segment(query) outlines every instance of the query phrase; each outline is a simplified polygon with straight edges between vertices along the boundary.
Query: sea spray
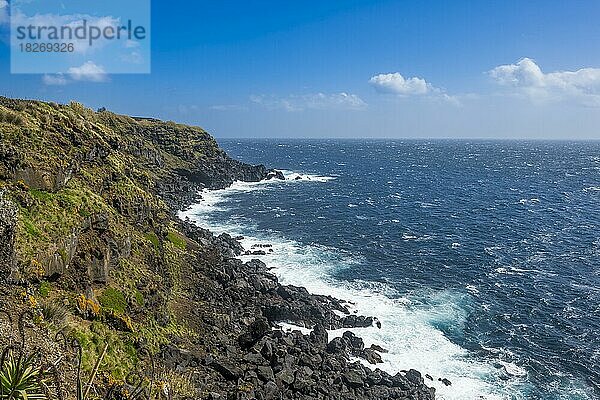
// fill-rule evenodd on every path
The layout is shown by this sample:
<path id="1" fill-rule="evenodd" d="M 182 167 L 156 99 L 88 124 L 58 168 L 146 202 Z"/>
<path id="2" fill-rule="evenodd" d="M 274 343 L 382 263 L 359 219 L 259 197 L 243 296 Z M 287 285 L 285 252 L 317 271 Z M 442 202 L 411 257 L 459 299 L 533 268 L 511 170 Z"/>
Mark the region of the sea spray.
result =
<path id="1" fill-rule="evenodd" d="M 226 232 L 234 236 L 242 236 L 241 242 L 245 249 L 267 245 L 272 245 L 273 252 L 265 255 L 240 256 L 244 261 L 259 257 L 277 276 L 281 283 L 306 287 L 311 293 L 329 295 L 348 301 L 352 312 L 376 317 L 381 323 L 381 327 L 330 330 L 330 340 L 349 329 L 364 339 L 366 347 L 376 343 L 389 351 L 381 355 L 384 362 L 376 366 L 391 374 L 414 368 L 431 377 L 427 384 L 436 388 L 437 398 L 451 400 L 487 399 L 492 400 L 523 398 L 523 377 L 519 368 L 511 363 L 493 365 L 476 359 L 466 350 L 449 340 L 444 333 L 444 324 L 447 329 L 465 324 L 466 314 L 461 305 L 465 298 L 462 294 L 449 291 L 430 293 L 420 293 L 404 296 L 385 283 L 375 283 L 357 280 L 350 282 L 336 278 L 336 273 L 361 261 L 359 256 L 346 254 L 341 250 L 316 244 L 305 245 L 270 232 L 261 232 L 249 221 L 222 220 L 218 214 L 235 206 L 233 200 L 241 193 L 282 189 L 288 184 L 321 184 L 336 178 L 285 171 L 286 181 L 267 181 L 251 183 L 236 182 L 230 188 L 214 191 L 203 191 L 201 202 L 180 213 L 180 218 L 188 218 L 218 234 Z M 450 387 L 443 383 L 441 379 L 448 379 L 451 383 Z M 283 329 L 293 329 L 292 325 L 284 324 Z"/>

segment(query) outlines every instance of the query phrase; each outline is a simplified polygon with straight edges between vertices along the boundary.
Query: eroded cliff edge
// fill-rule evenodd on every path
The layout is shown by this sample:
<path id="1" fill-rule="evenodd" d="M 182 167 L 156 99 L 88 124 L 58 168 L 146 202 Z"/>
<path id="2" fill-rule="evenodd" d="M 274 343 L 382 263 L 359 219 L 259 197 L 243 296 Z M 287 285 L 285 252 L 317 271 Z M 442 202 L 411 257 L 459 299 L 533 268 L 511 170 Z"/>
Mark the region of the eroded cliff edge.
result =
<path id="1" fill-rule="evenodd" d="M 254 181 L 283 178 L 280 173 L 262 166 L 251 166 L 229 158 L 210 135 L 200 128 L 143 118 L 132 118 L 105 111 L 95 112 L 75 103 L 67 105 L 0 98 L 0 307 L 15 316 L 25 309 L 33 312 L 32 340 L 52 357 L 68 359 L 57 346 L 48 344 L 47 337 L 60 330 L 78 339 L 84 347 L 84 369 L 90 370 L 106 345 L 108 349 L 95 384 L 98 393 L 116 382 L 123 391 L 127 389 L 126 375 L 141 368 L 143 348 L 153 353 L 158 377 L 154 383 L 155 399 L 167 393 L 174 398 L 229 399 L 433 399 L 433 393 L 416 370 L 405 371 L 393 376 L 349 360 L 351 356 L 377 363 L 384 348 L 365 348 L 361 339 L 349 333 L 330 342 L 325 329 L 370 325 L 373 319 L 349 315 L 342 302 L 329 297 L 311 295 L 302 288 L 280 285 L 264 264 L 257 260 L 245 263 L 236 258 L 244 249 L 229 235 L 214 236 L 211 232 L 175 218 L 175 212 L 195 201 L 199 188 L 225 188 L 235 180 Z M 314 328 L 310 335 L 271 329 L 281 320 Z M 6 320 L 0 318 L 1 347 L 16 335 Z M 73 367 L 64 365 L 63 380 L 73 380 Z M 61 313 L 48 312 L 59 303 Z"/>

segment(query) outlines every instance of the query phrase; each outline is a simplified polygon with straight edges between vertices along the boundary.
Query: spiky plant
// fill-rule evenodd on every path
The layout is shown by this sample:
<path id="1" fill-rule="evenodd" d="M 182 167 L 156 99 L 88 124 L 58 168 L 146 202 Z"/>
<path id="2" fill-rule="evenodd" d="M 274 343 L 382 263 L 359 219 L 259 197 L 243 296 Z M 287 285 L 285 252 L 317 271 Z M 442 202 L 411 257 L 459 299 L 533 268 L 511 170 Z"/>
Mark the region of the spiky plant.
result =
<path id="1" fill-rule="evenodd" d="M 21 354 L 16 357 L 12 350 L 6 349 L 2 357 L 2 361 L 0 367 L 0 400 L 46 400 L 47 398 L 44 389 L 45 380 L 43 371 L 40 367 L 36 365 L 36 355 L 32 354 L 27 356 Z"/>
<path id="2" fill-rule="evenodd" d="M 62 305 L 54 301 L 43 300 L 45 301 L 39 302 L 39 310 L 44 320 L 45 321 L 53 323 L 57 327 L 59 328 L 63 326 L 68 315 L 68 310 Z"/>

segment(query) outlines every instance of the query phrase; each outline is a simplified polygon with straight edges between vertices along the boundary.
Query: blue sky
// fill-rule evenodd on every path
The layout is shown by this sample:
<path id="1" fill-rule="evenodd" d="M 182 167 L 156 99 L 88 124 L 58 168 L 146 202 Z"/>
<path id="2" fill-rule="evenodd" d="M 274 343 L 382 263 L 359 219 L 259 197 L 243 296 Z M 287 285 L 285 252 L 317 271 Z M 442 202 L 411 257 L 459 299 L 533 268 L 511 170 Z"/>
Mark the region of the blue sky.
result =
<path id="1" fill-rule="evenodd" d="M 152 2 L 152 74 L 105 75 L 100 64 L 77 75 L 11 75 L 5 0 L 0 0 L 0 91 L 1 95 L 66 102 L 75 99 L 93 108 L 106 107 L 119 113 L 157 117 L 200 125 L 218 137 L 393 137 L 600 138 L 600 1 L 357 1 L 240 1 Z"/>

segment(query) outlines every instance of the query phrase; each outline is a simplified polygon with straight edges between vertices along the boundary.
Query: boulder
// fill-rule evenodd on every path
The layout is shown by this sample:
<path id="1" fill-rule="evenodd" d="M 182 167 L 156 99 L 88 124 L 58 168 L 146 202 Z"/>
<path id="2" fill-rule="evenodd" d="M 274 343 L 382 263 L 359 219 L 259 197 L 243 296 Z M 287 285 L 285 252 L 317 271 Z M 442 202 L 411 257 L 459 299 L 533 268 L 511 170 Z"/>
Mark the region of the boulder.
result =
<path id="1" fill-rule="evenodd" d="M 350 387 L 354 388 L 363 387 L 365 384 L 364 380 L 365 378 L 364 374 L 360 374 L 359 372 L 355 370 L 351 370 L 343 374 L 343 379 L 346 384 Z"/>
<path id="2" fill-rule="evenodd" d="M 260 379 L 267 382 L 270 381 L 274 381 L 275 377 L 272 368 L 269 366 L 259 366 L 257 369 L 257 374 Z"/>
<path id="3" fill-rule="evenodd" d="M 246 333 L 242 334 L 238 339 L 239 344 L 243 348 L 250 348 L 263 337 L 266 333 L 270 331 L 271 327 L 267 319 L 261 316 L 261 317 L 256 318 L 256 320 L 250 324 Z"/>
<path id="4" fill-rule="evenodd" d="M 310 338 L 313 344 L 319 348 L 325 348 L 328 343 L 328 334 L 326 330 L 322 324 L 316 324 L 310 334 Z"/>
<path id="5" fill-rule="evenodd" d="M 230 380 L 236 380 L 240 378 L 243 374 L 241 368 L 235 365 L 227 360 L 216 360 L 212 362 L 211 367 L 222 375 L 225 379 Z"/>

